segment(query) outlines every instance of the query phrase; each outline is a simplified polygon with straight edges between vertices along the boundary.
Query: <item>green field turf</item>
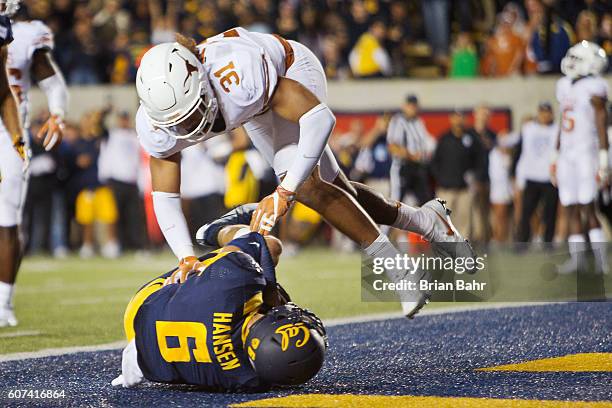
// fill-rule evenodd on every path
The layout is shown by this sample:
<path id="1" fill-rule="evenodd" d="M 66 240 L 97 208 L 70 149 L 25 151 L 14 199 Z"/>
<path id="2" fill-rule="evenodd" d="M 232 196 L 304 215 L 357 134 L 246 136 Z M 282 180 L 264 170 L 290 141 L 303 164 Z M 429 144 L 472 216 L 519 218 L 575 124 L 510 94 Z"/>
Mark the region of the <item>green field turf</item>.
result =
<path id="1" fill-rule="evenodd" d="M 17 327 L 0 329 L 0 354 L 70 346 L 101 344 L 123 339 L 122 317 L 125 306 L 133 294 L 143 283 L 172 268 L 176 260 L 168 253 L 145 259 L 127 256 L 117 260 L 108 260 L 100 258 L 85 260 L 75 257 L 59 260 L 43 257 L 25 258 L 18 279 L 16 297 L 16 312 L 20 323 Z M 359 256 L 355 254 L 340 254 L 322 249 L 313 249 L 281 260 L 277 274 L 279 279 L 297 303 L 314 311 L 323 318 L 351 316 L 389 311 L 400 311 L 395 303 L 381 303 L 361 302 L 359 271 Z M 12 333 L 23 334 L 16 337 L 9 337 Z"/>

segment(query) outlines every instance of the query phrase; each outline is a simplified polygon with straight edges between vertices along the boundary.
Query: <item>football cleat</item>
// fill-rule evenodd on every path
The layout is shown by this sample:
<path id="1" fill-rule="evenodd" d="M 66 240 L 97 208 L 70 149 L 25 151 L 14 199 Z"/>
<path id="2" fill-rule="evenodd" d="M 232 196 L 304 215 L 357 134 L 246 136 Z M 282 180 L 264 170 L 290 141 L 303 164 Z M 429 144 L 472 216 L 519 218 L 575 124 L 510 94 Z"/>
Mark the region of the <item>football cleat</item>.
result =
<path id="1" fill-rule="evenodd" d="M 12 327 L 17 326 L 18 322 L 14 313 L 14 311 L 11 307 L 7 306 L 3 306 L 1 307 L 0 308 L 0 328 L 5 327 Z"/>
<path id="2" fill-rule="evenodd" d="M 404 315 L 409 319 L 413 319 L 418 312 L 426 305 L 430 302 L 431 295 L 431 291 L 423 291 L 419 289 L 415 295 L 412 291 L 408 294 L 407 294 L 402 291 L 398 291 L 400 299 L 405 298 L 409 298 L 409 300 L 405 300 L 401 301 L 402 310 Z M 421 276 L 417 281 L 417 286 L 419 286 L 419 281 L 423 280 L 430 281 L 431 277 L 427 271 L 424 271 Z"/>
<path id="3" fill-rule="evenodd" d="M 449 257 L 454 259 L 459 258 L 470 258 L 474 259 L 474 265 L 476 264 L 475 259 L 477 255 L 468 240 L 464 238 L 458 230 L 454 226 L 450 217 L 451 210 L 446 207 L 446 202 L 438 197 L 424 204 L 421 209 L 429 212 L 434 220 L 433 227 L 430 233 L 423 237 L 430 242 L 434 252 L 439 256 L 444 258 Z M 471 275 L 476 272 L 475 268 L 465 271 Z"/>
<path id="4" fill-rule="evenodd" d="M 251 217 L 254 211 L 257 209 L 258 203 L 252 203 L 239 206 L 214 221 L 199 228 L 196 234 L 196 241 L 199 245 L 218 248 L 219 244 L 217 238 L 219 231 L 226 226 L 235 225 L 249 225 L 251 221 Z"/>

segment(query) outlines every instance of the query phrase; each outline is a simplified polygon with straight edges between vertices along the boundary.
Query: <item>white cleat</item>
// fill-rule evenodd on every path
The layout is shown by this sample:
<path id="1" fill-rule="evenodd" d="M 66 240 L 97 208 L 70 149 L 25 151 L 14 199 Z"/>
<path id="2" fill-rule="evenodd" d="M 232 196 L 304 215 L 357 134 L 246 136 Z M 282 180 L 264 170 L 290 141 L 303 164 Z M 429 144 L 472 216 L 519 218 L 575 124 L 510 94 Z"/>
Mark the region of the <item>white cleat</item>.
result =
<path id="1" fill-rule="evenodd" d="M 431 292 L 429 291 L 423 291 L 417 288 L 416 293 L 413 291 L 408 292 L 400 291 L 398 293 L 399 297 L 408 300 L 401 301 L 402 310 L 404 315 L 409 319 L 413 319 L 416 314 L 426 305 L 430 302 Z M 431 275 L 426 271 L 421 274 L 419 279 L 415 281 L 418 288 L 421 280 L 431 281 Z"/>
<path id="2" fill-rule="evenodd" d="M 429 241 L 434 252 L 439 256 L 444 258 L 449 257 L 454 259 L 459 258 L 471 258 L 475 260 L 477 255 L 470 244 L 455 227 L 450 219 L 451 210 L 446 207 L 446 202 L 438 197 L 424 204 L 421 209 L 430 213 L 434 220 L 432 231 L 423 237 Z M 466 272 L 469 273 L 475 273 L 475 269 Z"/>
<path id="3" fill-rule="evenodd" d="M 5 327 L 12 327 L 17 326 L 18 322 L 18 321 L 15 316 L 14 311 L 12 308 L 6 306 L 2 306 L 1 308 L 0 306 L 0 328 Z"/>

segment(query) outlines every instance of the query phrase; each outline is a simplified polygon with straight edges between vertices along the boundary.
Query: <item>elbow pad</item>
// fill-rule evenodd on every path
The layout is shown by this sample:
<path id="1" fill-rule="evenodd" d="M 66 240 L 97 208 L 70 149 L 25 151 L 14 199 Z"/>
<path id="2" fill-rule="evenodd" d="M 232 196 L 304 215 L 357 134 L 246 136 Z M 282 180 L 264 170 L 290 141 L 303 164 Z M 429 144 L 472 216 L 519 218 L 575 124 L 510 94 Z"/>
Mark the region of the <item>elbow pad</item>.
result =
<path id="1" fill-rule="evenodd" d="M 335 117 L 329 108 L 325 104 L 321 103 L 304 114 L 299 120 L 300 134 L 295 161 L 288 171 L 285 177 L 281 183 L 281 187 L 291 192 L 295 192 L 312 172 L 315 167 L 318 163 L 336 123 Z"/>
<path id="2" fill-rule="evenodd" d="M 39 82 L 39 86 L 46 96 L 48 101 L 49 111 L 51 114 L 64 118 L 67 109 L 68 101 L 68 92 L 66 83 L 61 73 L 57 73 L 40 81 Z"/>
<path id="3" fill-rule="evenodd" d="M 190 256 L 194 256 L 194 251 L 187 224 L 182 210 L 180 196 L 178 193 L 157 192 L 152 192 L 153 204 L 157 220 L 161 230 L 168 244 L 175 255 L 180 259 Z"/>

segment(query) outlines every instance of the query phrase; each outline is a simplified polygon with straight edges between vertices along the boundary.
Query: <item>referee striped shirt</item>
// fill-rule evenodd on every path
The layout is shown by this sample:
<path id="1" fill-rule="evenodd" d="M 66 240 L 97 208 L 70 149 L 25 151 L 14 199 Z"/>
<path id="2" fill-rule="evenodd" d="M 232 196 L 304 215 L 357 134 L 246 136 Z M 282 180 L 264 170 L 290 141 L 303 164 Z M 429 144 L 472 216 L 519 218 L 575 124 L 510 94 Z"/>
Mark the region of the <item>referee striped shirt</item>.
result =
<path id="1" fill-rule="evenodd" d="M 397 113 L 392 118 L 389 124 L 387 135 L 387 140 L 388 144 L 394 144 L 406 149 L 412 154 L 419 155 L 421 158 L 420 162 L 424 162 L 431 152 L 433 145 L 433 140 L 426 129 L 422 120 L 417 117 L 408 119 L 403 113 Z M 401 162 L 401 159 L 394 157 L 393 162 Z"/>

